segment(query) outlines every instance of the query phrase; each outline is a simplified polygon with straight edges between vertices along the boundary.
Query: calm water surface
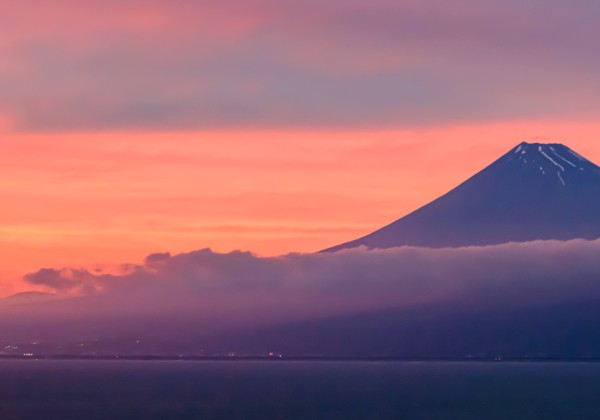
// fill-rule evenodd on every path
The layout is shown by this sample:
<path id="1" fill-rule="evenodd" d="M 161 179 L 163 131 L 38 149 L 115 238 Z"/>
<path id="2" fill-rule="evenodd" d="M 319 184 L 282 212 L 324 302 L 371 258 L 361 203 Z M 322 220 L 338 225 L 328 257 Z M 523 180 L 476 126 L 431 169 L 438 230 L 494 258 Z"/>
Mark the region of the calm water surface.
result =
<path id="1" fill-rule="evenodd" d="M 0 419 L 312 419 L 600 419 L 600 363 L 514 363 L 398 362 L 270 362 L 240 361 L 236 362 L 160 361 L 92 361 L 0 360 Z"/>

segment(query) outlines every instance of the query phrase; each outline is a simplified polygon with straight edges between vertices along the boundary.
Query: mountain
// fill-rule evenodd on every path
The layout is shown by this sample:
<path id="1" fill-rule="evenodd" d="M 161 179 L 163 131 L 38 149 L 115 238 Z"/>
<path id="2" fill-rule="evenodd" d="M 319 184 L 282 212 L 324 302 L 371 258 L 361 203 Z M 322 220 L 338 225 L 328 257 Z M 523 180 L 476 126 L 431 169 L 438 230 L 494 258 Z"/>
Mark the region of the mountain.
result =
<path id="1" fill-rule="evenodd" d="M 473 357 L 492 358 L 499 355 L 517 358 L 554 358 L 563 359 L 600 358 L 600 302 L 596 297 L 588 300 L 539 305 L 514 306 L 509 310 L 485 301 L 475 305 L 457 301 L 452 305 L 431 304 L 410 308 L 397 308 L 289 323 L 228 338 L 218 344 L 226 348 L 241 348 L 258 353 L 270 348 L 287 355 L 325 355 L 332 357 L 450 358 L 462 358 Z"/>
<path id="2" fill-rule="evenodd" d="M 16 304 L 36 302 L 44 300 L 50 300 L 56 298 L 56 294 L 51 293 L 32 291 L 28 292 L 22 292 L 10 295 L 0 299 L 0 304 L 5 303 L 18 303 Z"/>
<path id="3" fill-rule="evenodd" d="M 432 247 L 453 247 L 543 240 L 595 239 L 600 237 L 600 167 L 562 144 L 524 143 L 520 144 L 489 166 L 448 193 L 408 215 L 364 237 L 324 250 L 330 252 L 362 246 L 369 248 L 388 248 L 406 245 Z"/>

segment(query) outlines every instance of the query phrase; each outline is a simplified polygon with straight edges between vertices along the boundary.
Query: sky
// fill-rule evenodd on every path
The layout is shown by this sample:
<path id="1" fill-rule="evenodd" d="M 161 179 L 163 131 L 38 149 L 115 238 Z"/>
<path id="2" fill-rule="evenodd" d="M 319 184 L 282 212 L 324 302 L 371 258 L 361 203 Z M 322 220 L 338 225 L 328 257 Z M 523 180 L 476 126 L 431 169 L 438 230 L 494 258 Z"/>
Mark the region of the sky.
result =
<path id="1" fill-rule="evenodd" d="M 269 257 L 295 252 L 312 252 L 355 238 L 391 222 L 448 191 L 522 141 L 563 142 L 591 160 L 600 163 L 600 96 L 600 56 L 595 43 L 600 36 L 600 3 L 589 0 L 465 0 L 445 1 L 423 0 L 265 0 L 181 1 L 0 0 L 0 228 L 0 296 L 32 288 L 20 277 L 43 268 L 78 267 L 105 272 L 118 269 L 122 263 L 141 263 L 146 255 L 157 252 L 184 253 L 209 247 L 219 253 L 239 249 Z"/>

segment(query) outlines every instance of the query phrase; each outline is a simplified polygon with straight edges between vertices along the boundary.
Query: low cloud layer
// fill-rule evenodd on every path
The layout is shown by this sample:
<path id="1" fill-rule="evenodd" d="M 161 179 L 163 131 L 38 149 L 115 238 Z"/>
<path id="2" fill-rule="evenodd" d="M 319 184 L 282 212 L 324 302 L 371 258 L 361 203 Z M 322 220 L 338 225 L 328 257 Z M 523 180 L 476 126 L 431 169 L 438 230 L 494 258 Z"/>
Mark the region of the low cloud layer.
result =
<path id="1" fill-rule="evenodd" d="M 278 257 L 262 258 L 246 252 L 217 253 L 207 249 L 181 254 L 156 253 L 148 256 L 143 264 L 123 266 L 127 273 L 119 275 L 99 274 L 77 269 L 44 269 L 25 276 L 24 281 L 36 286 L 44 286 L 59 296 L 61 304 L 49 310 L 65 314 L 92 316 L 142 316 L 220 320 L 226 325 L 277 323 L 354 312 L 432 304 L 458 303 L 477 306 L 507 306 L 540 305 L 600 297 L 600 241 L 575 240 L 566 242 L 548 241 L 481 247 L 437 249 L 407 247 L 372 251 L 357 249 L 334 253 L 308 254 L 291 254 Z"/>

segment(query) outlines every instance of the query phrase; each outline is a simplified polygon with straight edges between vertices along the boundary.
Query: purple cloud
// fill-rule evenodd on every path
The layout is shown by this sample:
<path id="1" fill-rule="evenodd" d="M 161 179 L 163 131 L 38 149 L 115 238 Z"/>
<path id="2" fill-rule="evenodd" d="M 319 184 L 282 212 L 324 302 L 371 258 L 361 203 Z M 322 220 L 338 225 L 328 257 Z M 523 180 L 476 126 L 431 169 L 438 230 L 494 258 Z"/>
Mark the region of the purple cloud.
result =
<path id="1" fill-rule="evenodd" d="M 334 253 L 312 254 L 291 254 L 278 257 L 264 258 L 240 251 L 222 254 L 207 249 L 173 255 L 166 253 L 151 254 L 142 265 L 130 265 L 128 272 L 120 275 L 96 274 L 82 270 L 64 269 L 60 270 L 46 269 L 25 276 L 25 281 L 37 286 L 44 285 L 52 294 L 40 299 L 21 298 L 0 300 L 0 333 L 3 337 L 52 342 L 72 341 L 76 338 L 109 343 L 112 337 L 129 337 L 126 341 L 135 343 L 130 337 L 143 337 L 151 344 L 144 351 L 168 352 L 214 345 L 217 349 L 218 337 L 244 336 L 247 344 L 252 341 L 253 332 L 285 325 L 315 322 L 321 319 L 354 319 L 351 324 L 343 324 L 351 339 L 353 326 L 363 328 L 362 314 L 396 311 L 400 324 L 418 340 L 418 325 L 427 325 L 428 334 L 438 335 L 434 327 L 447 318 L 457 332 L 485 314 L 482 324 L 510 320 L 512 326 L 497 326 L 508 331 L 519 326 L 521 317 L 530 314 L 546 328 L 545 319 L 552 320 L 554 308 L 582 308 L 583 316 L 573 309 L 573 322 L 592 325 L 595 302 L 600 301 L 600 241 L 573 240 L 514 243 L 494 246 L 436 249 L 407 247 L 372 251 L 356 249 Z M 285 326 L 283 336 L 302 344 L 302 335 L 296 336 Z M 573 326 L 561 325 L 561 337 L 568 337 Z M 442 319 L 435 322 L 437 314 L 444 314 Z M 463 319 L 465 312 L 473 315 Z"/>
<path id="2" fill-rule="evenodd" d="M 235 0 L 221 4 L 205 0 L 194 2 L 76 2 L 64 0 L 55 4 L 42 22 L 31 21 L 31 7 L 15 5 L 0 20 L 4 33 L 0 72 L 1 108 L 22 130 L 143 129 L 191 129 L 289 127 L 392 127 L 553 116 L 589 116 L 597 106 L 600 62 L 595 52 L 600 9 L 594 2 L 557 0 L 538 2 L 460 0 L 455 2 L 425 1 L 313 1 Z M 15 23 L 30 20 L 35 29 Z"/>
<path id="3" fill-rule="evenodd" d="M 60 292 L 76 292 L 85 294 L 98 292 L 97 287 L 101 287 L 100 282 L 97 281 L 98 277 L 86 270 L 78 269 L 67 269 L 59 270 L 44 268 L 36 272 L 24 276 L 24 280 L 28 283 L 35 285 L 45 286 L 50 289 Z"/>
<path id="4" fill-rule="evenodd" d="M 524 304 L 555 300 L 574 300 L 596 294 L 600 297 L 600 260 L 596 257 L 600 251 L 600 241 L 575 240 L 566 242 L 548 241 L 481 247 L 435 249 L 407 247 L 372 251 L 358 249 L 329 254 L 291 254 L 279 257 L 262 258 L 246 252 L 216 253 L 208 249 L 174 255 L 165 253 L 148 255 L 144 264 L 124 275 L 96 274 L 82 270 L 66 269 L 59 270 L 45 269 L 25 276 L 25 281 L 37 285 L 43 285 L 55 292 L 79 295 L 69 300 L 75 307 L 88 296 L 111 308 L 111 313 L 130 312 L 135 308 L 142 313 L 162 313 L 166 316 L 211 307 L 219 301 L 219 313 L 224 311 L 248 321 L 252 318 L 245 310 L 276 311 L 289 304 L 288 319 L 311 317 L 313 313 L 322 315 L 453 300 L 472 301 L 491 299 L 491 305 L 503 302 Z M 240 302 L 244 310 L 238 311 Z"/>

